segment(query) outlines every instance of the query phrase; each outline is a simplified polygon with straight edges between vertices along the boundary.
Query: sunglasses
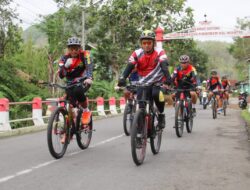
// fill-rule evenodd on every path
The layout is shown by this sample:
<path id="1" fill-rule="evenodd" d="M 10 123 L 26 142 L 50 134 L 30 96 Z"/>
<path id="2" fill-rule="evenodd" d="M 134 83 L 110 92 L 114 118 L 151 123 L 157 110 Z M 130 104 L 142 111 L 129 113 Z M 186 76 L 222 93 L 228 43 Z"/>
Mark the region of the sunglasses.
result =
<path id="1" fill-rule="evenodd" d="M 79 50 L 79 47 L 77 46 L 69 46 L 71 47 L 67 47 L 72 51 L 75 50 L 75 51 Z"/>
<path id="2" fill-rule="evenodd" d="M 145 45 L 152 45 L 152 41 L 143 41 L 142 44 Z"/>

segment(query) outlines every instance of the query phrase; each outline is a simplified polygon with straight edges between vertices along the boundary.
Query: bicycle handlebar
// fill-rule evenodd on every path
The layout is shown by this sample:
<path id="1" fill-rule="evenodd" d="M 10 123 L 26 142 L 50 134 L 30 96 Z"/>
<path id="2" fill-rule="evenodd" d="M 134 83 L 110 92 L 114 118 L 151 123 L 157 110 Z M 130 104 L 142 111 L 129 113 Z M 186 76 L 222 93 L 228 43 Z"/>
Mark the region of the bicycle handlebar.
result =
<path id="1" fill-rule="evenodd" d="M 79 77 L 81 78 L 77 78 L 76 81 L 74 81 L 66 85 L 61 85 L 57 83 L 43 82 L 39 84 L 42 84 L 47 85 L 53 87 L 58 87 L 65 90 L 71 88 L 80 84 L 85 80 L 88 78 L 86 77 Z M 85 85 L 86 87 L 88 86 L 86 85 Z"/>

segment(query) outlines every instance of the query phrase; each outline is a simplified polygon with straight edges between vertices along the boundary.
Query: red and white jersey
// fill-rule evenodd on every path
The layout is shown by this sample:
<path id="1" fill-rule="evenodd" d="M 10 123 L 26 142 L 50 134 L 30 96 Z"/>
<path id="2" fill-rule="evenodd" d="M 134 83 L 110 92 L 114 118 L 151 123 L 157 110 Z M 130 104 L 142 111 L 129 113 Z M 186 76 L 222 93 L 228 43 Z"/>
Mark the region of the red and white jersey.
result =
<path id="1" fill-rule="evenodd" d="M 165 52 L 162 48 L 154 48 L 154 51 L 150 54 L 145 54 L 143 49 L 141 48 L 136 50 L 132 53 L 132 54 L 129 59 L 129 63 L 136 65 L 137 70 L 139 77 L 139 82 L 142 83 L 153 83 L 162 81 L 163 76 L 164 76 L 160 65 L 161 63 L 162 62 L 167 60 L 167 56 Z"/>

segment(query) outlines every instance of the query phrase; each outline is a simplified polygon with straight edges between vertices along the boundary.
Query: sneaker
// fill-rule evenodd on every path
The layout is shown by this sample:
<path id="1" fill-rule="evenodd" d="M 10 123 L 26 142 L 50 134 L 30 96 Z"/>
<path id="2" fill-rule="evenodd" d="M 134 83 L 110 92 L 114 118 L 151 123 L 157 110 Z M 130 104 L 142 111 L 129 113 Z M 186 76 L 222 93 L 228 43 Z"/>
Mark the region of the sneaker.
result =
<path id="1" fill-rule="evenodd" d="M 222 108 L 218 108 L 217 111 L 218 114 L 221 114 L 223 109 Z"/>
<path id="2" fill-rule="evenodd" d="M 86 125 L 90 123 L 91 117 L 91 112 L 89 111 L 84 111 L 82 114 L 82 119 L 81 117 L 82 124 Z"/>
<path id="3" fill-rule="evenodd" d="M 165 114 L 161 114 L 163 113 L 159 114 L 158 123 L 158 125 L 160 129 L 164 129 L 165 127 Z"/>

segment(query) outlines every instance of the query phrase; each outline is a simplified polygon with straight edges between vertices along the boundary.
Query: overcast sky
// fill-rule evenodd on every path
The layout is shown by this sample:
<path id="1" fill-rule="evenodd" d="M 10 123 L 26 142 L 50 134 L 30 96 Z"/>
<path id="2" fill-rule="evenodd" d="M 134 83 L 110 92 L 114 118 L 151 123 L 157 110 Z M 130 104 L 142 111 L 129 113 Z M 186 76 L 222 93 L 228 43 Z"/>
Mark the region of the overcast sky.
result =
<path id="1" fill-rule="evenodd" d="M 187 0 L 186 5 L 192 7 L 194 10 L 194 16 L 196 23 L 204 20 L 204 14 L 208 15 L 207 16 L 207 20 L 212 21 L 216 25 L 218 25 L 222 27 L 233 28 L 236 26 L 236 19 L 239 18 L 250 17 L 250 0 Z M 17 11 L 19 14 L 19 16 L 23 21 L 22 27 L 25 29 L 32 24 L 39 22 L 39 15 L 46 15 L 55 12 L 57 9 L 56 3 L 52 0 L 13 0 L 15 5 L 17 6 Z"/>

